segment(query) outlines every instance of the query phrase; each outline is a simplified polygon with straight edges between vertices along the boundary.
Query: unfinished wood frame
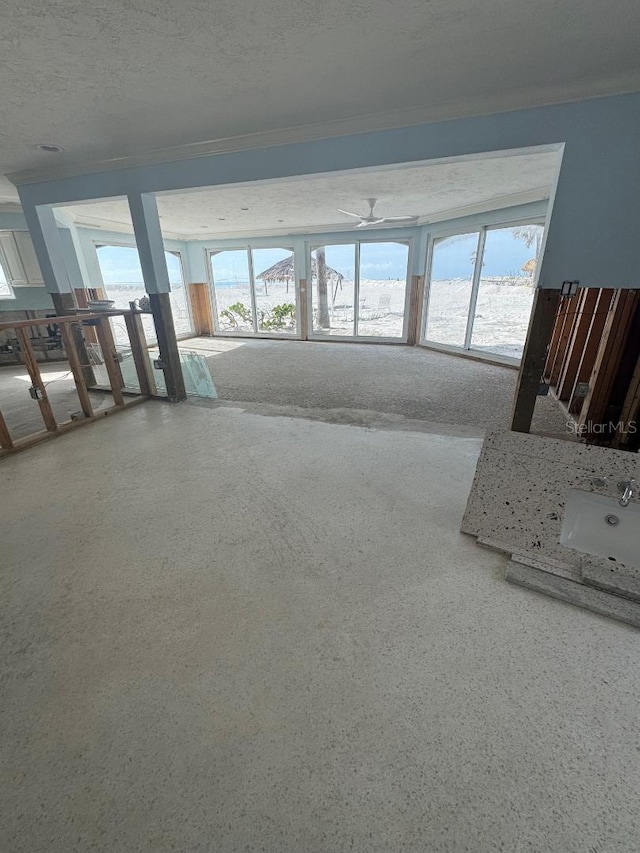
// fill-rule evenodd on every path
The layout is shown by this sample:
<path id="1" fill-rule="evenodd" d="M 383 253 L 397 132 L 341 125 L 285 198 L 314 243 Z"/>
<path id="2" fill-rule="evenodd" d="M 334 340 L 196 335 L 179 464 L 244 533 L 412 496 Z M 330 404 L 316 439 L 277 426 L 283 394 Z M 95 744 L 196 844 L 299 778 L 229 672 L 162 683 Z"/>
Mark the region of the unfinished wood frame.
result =
<path id="1" fill-rule="evenodd" d="M 547 354 L 540 378 L 546 382 L 557 399 L 566 405 L 568 412 L 576 417 L 578 433 L 589 443 L 611 444 L 633 450 L 638 444 L 636 423 L 640 413 L 640 290 L 581 289 L 572 297 L 559 297 L 554 319 L 547 317 L 547 327 L 551 323 Z M 530 420 L 527 424 L 535 382 L 532 377 L 529 389 L 528 406 L 523 417 L 513 428 L 529 429 Z M 531 360 L 531 352 L 527 346 L 522 366 L 537 374 L 539 366 Z M 530 339 L 537 335 L 532 325 Z M 518 397 L 523 394 L 523 387 L 519 385 Z"/>
<path id="2" fill-rule="evenodd" d="M 81 407 L 83 418 L 57 423 L 33 348 L 29 334 L 30 327 L 51 324 L 51 318 L 20 321 L 0 324 L 0 330 L 13 329 L 19 341 L 20 351 L 30 378 L 34 395 L 39 407 L 45 430 L 14 441 L 0 409 L 0 457 L 28 448 L 47 439 L 67 432 L 79 426 L 89 423 L 143 401 L 153 394 L 155 386 L 150 378 L 151 371 L 146 353 L 146 346 L 140 318 L 133 316 L 133 312 L 112 311 L 103 313 L 88 313 L 56 317 Z M 95 413 L 93 409 L 86 379 L 86 366 L 82 353 L 87 351 L 78 348 L 77 337 L 82 335 L 82 327 L 93 328 L 100 343 L 115 405 Z M 108 318 L 115 316 L 124 317 L 129 337 L 140 388 L 140 394 L 125 398 L 123 391 L 123 382 Z"/>

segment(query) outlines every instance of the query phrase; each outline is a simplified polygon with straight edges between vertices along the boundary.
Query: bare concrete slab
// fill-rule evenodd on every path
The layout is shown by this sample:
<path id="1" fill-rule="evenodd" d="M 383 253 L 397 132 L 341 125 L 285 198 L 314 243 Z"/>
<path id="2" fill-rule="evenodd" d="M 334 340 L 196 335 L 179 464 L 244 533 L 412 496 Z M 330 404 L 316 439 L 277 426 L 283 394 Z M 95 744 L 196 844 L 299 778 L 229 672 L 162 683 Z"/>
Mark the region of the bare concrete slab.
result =
<path id="1" fill-rule="evenodd" d="M 637 849 L 640 752 L 636 748 L 640 682 L 637 632 L 628 626 L 504 584 L 505 557 L 479 547 L 458 530 L 481 442 L 473 438 L 331 424 L 313 420 L 153 402 L 0 463 L 4 500 L 0 520 L 0 752 L 0 849 L 5 853 L 260 853 L 450 853 L 630 851 Z"/>

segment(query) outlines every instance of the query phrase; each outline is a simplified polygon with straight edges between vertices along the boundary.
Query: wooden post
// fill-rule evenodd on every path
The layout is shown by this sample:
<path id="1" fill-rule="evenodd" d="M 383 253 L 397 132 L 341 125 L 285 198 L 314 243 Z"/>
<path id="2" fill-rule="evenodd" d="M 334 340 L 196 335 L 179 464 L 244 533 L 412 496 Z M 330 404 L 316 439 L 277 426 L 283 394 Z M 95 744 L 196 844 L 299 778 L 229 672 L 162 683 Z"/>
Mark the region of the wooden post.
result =
<path id="1" fill-rule="evenodd" d="M 73 376 L 81 407 L 85 417 L 93 417 L 93 409 L 85 380 L 80 357 L 75 345 L 73 329 L 66 323 L 62 323 L 60 326 L 61 335 L 69 363 Z"/>
<path id="2" fill-rule="evenodd" d="M 14 447 L 13 442 L 8 428 L 5 419 L 0 411 L 0 447 L 6 449 L 10 449 Z"/>
<path id="3" fill-rule="evenodd" d="M 150 364 L 148 351 L 146 344 L 141 315 L 136 312 L 130 312 L 124 316 L 131 347 L 132 355 L 136 369 L 141 395 L 152 396 L 157 393 L 155 378 Z"/>
<path id="4" fill-rule="evenodd" d="M 97 319 L 95 327 L 104 362 L 107 372 L 115 404 L 119 406 L 124 406 L 124 399 L 122 391 L 123 381 L 119 365 L 115 357 L 115 350 L 108 317 Z"/>
<path id="5" fill-rule="evenodd" d="M 57 430 L 57 425 L 55 417 L 47 395 L 45 383 L 44 385 L 37 361 L 26 329 L 22 327 L 16 327 L 15 330 L 23 355 L 26 367 L 32 382 L 32 386 L 39 390 L 40 395 L 38 399 L 38 403 L 45 426 L 48 431 L 53 431 Z"/>
<path id="6" fill-rule="evenodd" d="M 409 295 L 409 312 L 407 334 L 407 344 L 413 346 L 417 344 L 420 336 L 420 327 L 421 309 L 423 301 L 425 282 L 425 275 L 413 275 L 411 278 L 411 283 Z"/>
<path id="7" fill-rule="evenodd" d="M 308 306 L 307 283 L 307 279 L 300 279 L 299 284 L 299 307 L 300 327 L 299 331 L 300 339 L 304 341 L 308 340 Z"/>
<path id="8" fill-rule="evenodd" d="M 521 432 L 529 432 L 542 376 L 560 299 L 559 290 L 537 289 L 534 299 L 532 314 L 519 373 L 512 415 L 511 430 Z"/>
<path id="9" fill-rule="evenodd" d="M 172 402 L 179 402 L 186 399 L 186 393 L 173 321 L 169 292 L 149 293 L 159 349 L 164 371 L 168 399 Z"/>
<path id="10" fill-rule="evenodd" d="M 639 356 L 627 393 L 623 407 L 620 415 L 619 422 L 620 426 L 617 431 L 614 446 L 624 448 L 631 444 L 637 445 L 638 441 L 638 431 L 640 428 L 639 418 L 640 420 L 640 356 Z"/>

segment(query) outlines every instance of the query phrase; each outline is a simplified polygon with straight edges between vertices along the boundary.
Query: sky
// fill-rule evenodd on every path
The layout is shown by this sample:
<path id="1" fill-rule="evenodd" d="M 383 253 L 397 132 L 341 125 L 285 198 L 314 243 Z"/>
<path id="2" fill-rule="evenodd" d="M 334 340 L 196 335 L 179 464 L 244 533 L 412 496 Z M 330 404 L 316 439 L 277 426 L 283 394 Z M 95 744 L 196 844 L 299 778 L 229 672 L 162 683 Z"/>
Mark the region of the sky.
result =
<path id="1" fill-rule="evenodd" d="M 98 260 L 105 285 L 119 283 L 143 283 L 143 278 L 137 249 L 132 247 L 112 246 L 100 246 L 97 250 Z M 170 282 L 174 284 L 180 284 L 182 280 L 180 261 L 176 255 L 165 252 Z"/>
<path id="2" fill-rule="evenodd" d="M 522 267 L 534 254 L 534 247 L 528 248 L 521 240 L 514 238 L 510 228 L 488 230 L 483 263 L 483 275 L 498 276 L 520 273 Z M 360 278 L 373 280 L 404 279 L 407 273 L 408 248 L 406 244 L 390 242 L 361 243 Z M 436 242 L 433 261 L 433 279 L 440 280 L 470 277 L 473 271 L 472 259 L 477 249 L 478 232 Z M 105 246 L 97 250 L 104 283 L 142 282 L 142 274 L 136 248 Z M 212 259 L 214 281 L 220 284 L 249 282 L 249 273 L 246 249 L 218 252 Z M 355 244 L 326 246 L 327 264 L 342 273 L 346 280 L 353 280 L 355 264 Z M 291 254 L 291 249 L 254 249 L 253 254 L 254 271 L 256 276 L 275 263 Z M 178 256 L 165 252 L 171 284 L 181 283 L 181 271 Z"/>

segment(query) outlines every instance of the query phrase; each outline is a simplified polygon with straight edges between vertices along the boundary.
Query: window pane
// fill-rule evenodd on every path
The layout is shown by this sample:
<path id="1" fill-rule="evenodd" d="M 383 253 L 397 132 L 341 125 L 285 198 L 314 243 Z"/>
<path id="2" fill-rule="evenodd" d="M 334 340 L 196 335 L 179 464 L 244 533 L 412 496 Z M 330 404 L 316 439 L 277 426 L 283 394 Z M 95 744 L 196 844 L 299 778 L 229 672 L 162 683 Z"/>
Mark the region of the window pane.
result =
<path id="1" fill-rule="evenodd" d="M 221 331 L 254 331 L 248 253 L 246 249 L 240 250 L 223 250 L 211 255 L 211 267 L 214 286 L 218 326 Z"/>
<path id="2" fill-rule="evenodd" d="M 137 247 L 105 245 L 97 247 L 97 256 L 107 298 L 113 300 L 116 308 L 129 309 L 129 303 L 147 295 L 145 287 Z M 170 299 L 175 329 L 177 336 L 188 334 L 192 331 L 180 259 L 179 254 L 165 251 L 165 257 L 171 288 Z M 117 344 L 129 345 L 124 322 L 116 318 L 111 322 Z M 155 341 L 156 335 L 152 315 L 143 315 L 143 326 L 148 341 Z"/>
<path id="3" fill-rule="evenodd" d="M 402 338 L 403 332 L 407 285 L 408 245 L 394 242 L 372 242 L 360 244 L 358 336 L 367 337 L 373 336 Z"/>
<path id="4" fill-rule="evenodd" d="M 354 336 L 355 244 L 346 245 L 331 245 L 315 249 L 311 254 L 312 273 L 311 277 L 312 291 L 313 330 L 323 335 Z"/>
<path id="5" fill-rule="evenodd" d="M 544 229 L 542 225 L 534 224 L 523 226 L 487 230 L 471 343 L 472 348 L 485 350 L 510 357 L 521 358 L 530 318 L 534 293 L 535 269 Z"/>
<path id="6" fill-rule="evenodd" d="M 9 297 L 13 296 L 3 265 L 2 259 L 0 256 L 0 297 L 5 296 Z"/>
<path id="7" fill-rule="evenodd" d="M 190 317 L 187 297 L 180 256 L 178 253 L 165 251 L 165 256 L 171 288 L 170 299 L 176 335 L 183 336 L 191 333 L 193 329 Z"/>
<path id="8" fill-rule="evenodd" d="M 124 246 L 105 245 L 97 247 L 97 255 L 105 292 L 107 298 L 114 301 L 116 308 L 129 309 L 129 303 L 146 295 L 137 248 Z M 122 318 L 115 318 L 111 321 L 115 342 L 120 346 L 129 346 L 129 340 L 125 324 Z M 151 314 L 146 314 L 141 317 L 147 341 L 154 342 L 156 338 L 155 326 Z"/>
<path id="9" fill-rule="evenodd" d="M 297 324 L 296 315 L 296 286 L 294 264 L 293 249 L 269 248 L 252 250 L 253 269 L 255 281 L 254 287 L 258 330 L 262 333 L 274 333 L 278 334 L 295 333 Z"/>
<path id="10" fill-rule="evenodd" d="M 477 250 L 479 232 L 435 240 L 433 249 L 431 274 L 428 298 L 428 309 L 426 339 L 438 343 L 460 347 L 464 346 L 470 303 L 473 274 Z"/>

